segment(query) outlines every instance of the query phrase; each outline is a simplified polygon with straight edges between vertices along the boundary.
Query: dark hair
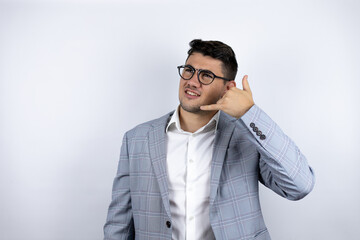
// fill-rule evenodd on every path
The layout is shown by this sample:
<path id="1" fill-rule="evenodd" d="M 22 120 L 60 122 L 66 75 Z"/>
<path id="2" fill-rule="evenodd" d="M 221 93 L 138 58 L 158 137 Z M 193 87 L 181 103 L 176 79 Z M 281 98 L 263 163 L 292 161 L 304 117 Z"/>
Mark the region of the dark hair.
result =
<path id="1" fill-rule="evenodd" d="M 190 47 L 188 51 L 188 59 L 192 53 L 196 52 L 201 53 L 205 56 L 209 56 L 218 60 L 222 61 L 223 65 L 223 72 L 226 78 L 233 80 L 235 79 L 238 67 L 236 59 L 235 54 L 231 47 L 219 41 L 203 41 L 200 39 L 194 39 L 189 43 Z"/>

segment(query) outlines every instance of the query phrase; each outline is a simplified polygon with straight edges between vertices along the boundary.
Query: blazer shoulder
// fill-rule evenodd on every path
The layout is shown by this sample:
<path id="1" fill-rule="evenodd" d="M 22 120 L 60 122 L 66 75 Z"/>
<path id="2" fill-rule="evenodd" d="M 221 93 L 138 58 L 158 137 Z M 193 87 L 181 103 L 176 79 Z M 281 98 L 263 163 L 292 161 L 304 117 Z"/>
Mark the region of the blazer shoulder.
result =
<path id="1" fill-rule="evenodd" d="M 131 129 L 125 133 L 129 138 L 136 137 L 147 136 L 148 132 L 152 129 L 154 129 L 157 131 L 161 130 L 162 129 L 165 131 L 166 126 L 174 112 L 175 111 L 172 111 L 156 119 L 151 120 L 140 124 Z"/>

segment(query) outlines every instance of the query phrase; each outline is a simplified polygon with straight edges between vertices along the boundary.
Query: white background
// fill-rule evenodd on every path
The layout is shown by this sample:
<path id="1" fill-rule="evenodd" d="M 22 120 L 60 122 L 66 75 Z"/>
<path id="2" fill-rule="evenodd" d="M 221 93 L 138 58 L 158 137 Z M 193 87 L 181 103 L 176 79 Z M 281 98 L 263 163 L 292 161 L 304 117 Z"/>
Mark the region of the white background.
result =
<path id="1" fill-rule="evenodd" d="M 291 202 L 262 187 L 261 198 L 264 216 L 273 240 L 330 239 L 360 239 L 360 153 L 360 113 L 359 109 L 360 71 L 360 3 L 356 1 L 285 0 L 267 1 L 139 1 L 80 1 L 0 1 L 0 240 L 89 240 L 102 239 L 102 229 L 111 195 L 112 180 L 115 175 L 122 137 L 125 132 L 139 123 L 158 117 L 174 109 L 178 103 L 178 78 L 176 66 L 184 63 L 189 41 L 195 38 L 220 40 L 232 46 L 237 55 L 239 70 L 237 81 L 241 88 L 241 76 L 248 74 L 255 101 L 299 146 L 316 172 L 316 184 L 313 192 L 301 201 Z"/>

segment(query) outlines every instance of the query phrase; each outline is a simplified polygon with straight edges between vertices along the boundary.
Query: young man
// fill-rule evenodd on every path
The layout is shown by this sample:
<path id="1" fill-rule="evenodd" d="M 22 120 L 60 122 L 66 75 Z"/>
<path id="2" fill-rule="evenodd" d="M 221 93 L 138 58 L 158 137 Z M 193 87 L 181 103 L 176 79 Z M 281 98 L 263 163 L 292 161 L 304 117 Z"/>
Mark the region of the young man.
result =
<path id="1" fill-rule="evenodd" d="M 185 65 L 178 67 L 180 77 L 179 94 L 180 105 L 176 110 L 158 119 L 142 124 L 127 132 L 123 140 L 117 174 L 113 183 L 112 201 L 109 207 L 107 221 L 104 227 L 105 239 L 270 239 L 261 213 L 258 190 L 259 181 L 280 195 L 291 200 L 301 199 L 312 190 L 314 183 L 313 173 L 305 158 L 291 139 L 254 103 L 246 75 L 242 80 L 242 90 L 236 87 L 235 78 L 237 71 L 237 64 L 234 52 L 230 47 L 219 41 L 192 40 Z"/>

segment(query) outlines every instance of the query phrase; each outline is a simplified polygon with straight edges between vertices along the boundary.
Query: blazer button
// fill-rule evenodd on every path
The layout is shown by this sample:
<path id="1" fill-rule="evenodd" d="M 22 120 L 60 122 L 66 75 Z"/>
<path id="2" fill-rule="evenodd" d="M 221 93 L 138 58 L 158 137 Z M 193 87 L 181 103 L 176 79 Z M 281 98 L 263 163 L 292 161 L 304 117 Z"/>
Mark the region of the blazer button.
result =
<path id="1" fill-rule="evenodd" d="M 256 128 L 255 126 L 253 129 L 254 132 L 257 132 L 258 130 L 257 126 Z"/>
<path id="2" fill-rule="evenodd" d="M 262 134 L 261 130 L 260 132 L 259 130 L 256 134 L 257 136 L 261 136 Z"/>
<path id="3" fill-rule="evenodd" d="M 253 128 L 255 127 L 255 125 L 252 121 L 252 123 L 250 123 L 250 127 Z"/>
<path id="4" fill-rule="evenodd" d="M 166 225 L 169 229 L 171 226 L 171 222 L 170 221 L 166 221 Z"/>
<path id="5" fill-rule="evenodd" d="M 266 139 L 266 136 L 265 135 L 261 135 L 260 138 L 262 140 Z"/>

